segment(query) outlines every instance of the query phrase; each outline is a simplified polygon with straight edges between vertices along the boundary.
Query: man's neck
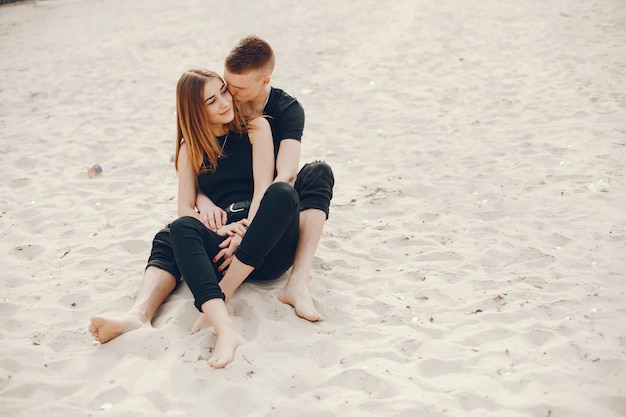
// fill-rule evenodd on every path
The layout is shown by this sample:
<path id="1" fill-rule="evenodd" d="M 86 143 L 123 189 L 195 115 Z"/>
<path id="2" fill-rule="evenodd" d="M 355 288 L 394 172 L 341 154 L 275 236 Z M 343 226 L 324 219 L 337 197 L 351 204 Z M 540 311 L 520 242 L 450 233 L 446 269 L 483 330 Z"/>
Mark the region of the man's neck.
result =
<path id="1" fill-rule="evenodd" d="M 271 86 L 268 84 L 262 91 L 262 93 L 254 99 L 243 105 L 243 109 L 245 116 L 250 117 L 256 115 L 262 114 L 265 107 L 269 98 L 271 90 Z"/>

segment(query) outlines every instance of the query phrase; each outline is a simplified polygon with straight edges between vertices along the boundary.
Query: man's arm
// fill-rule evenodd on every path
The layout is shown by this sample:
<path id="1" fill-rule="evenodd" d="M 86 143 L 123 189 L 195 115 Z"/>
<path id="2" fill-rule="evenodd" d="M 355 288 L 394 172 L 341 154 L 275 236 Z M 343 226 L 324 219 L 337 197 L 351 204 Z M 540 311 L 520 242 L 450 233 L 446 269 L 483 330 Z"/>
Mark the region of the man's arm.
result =
<path id="1" fill-rule="evenodd" d="M 293 186 L 297 176 L 300 160 L 301 146 L 301 142 L 294 139 L 284 139 L 280 142 L 278 154 L 276 160 L 276 167 L 277 175 L 273 182 L 286 182 Z"/>

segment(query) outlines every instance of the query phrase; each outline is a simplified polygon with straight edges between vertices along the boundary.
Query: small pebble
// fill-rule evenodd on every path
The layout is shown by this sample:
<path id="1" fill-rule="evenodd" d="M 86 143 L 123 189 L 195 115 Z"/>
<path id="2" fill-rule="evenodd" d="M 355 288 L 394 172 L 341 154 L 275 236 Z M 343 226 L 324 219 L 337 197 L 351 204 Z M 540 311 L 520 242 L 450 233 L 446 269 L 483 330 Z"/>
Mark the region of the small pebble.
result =
<path id="1" fill-rule="evenodd" d="M 87 170 L 87 174 L 89 178 L 92 178 L 101 175 L 103 171 L 102 167 L 98 164 L 95 164 Z"/>

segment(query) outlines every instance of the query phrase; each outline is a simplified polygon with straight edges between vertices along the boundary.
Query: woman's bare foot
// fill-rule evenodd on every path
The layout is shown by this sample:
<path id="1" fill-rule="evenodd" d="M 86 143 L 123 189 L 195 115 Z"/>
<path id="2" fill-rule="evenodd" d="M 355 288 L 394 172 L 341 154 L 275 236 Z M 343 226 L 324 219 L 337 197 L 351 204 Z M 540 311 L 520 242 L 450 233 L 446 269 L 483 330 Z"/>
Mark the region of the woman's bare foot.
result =
<path id="1" fill-rule="evenodd" d="M 218 336 L 215 347 L 211 356 L 208 361 L 209 365 L 214 368 L 222 368 L 234 360 L 234 354 L 237 347 L 246 342 L 244 338 L 232 328 L 225 329 L 223 328 Z"/>
<path id="2" fill-rule="evenodd" d="M 105 343 L 127 332 L 137 329 L 148 323 L 137 316 L 127 315 L 120 319 L 112 319 L 101 317 L 91 317 L 88 329 L 90 333 L 93 337 L 95 342 L 100 343 Z"/>
<path id="3" fill-rule="evenodd" d="M 191 330 L 191 334 L 194 334 L 205 328 L 211 327 L 211 324 L 208 318 L 204 314 L 200 313 L 198 317 L 192 326 Z"/>
<path id="4" fill-rule="evenodd" d="M 241 344 L 245 343 L 245 339 L 237 332 L 226 308 L 224 301 L 220 298 L 213 298 L 203 303 L 201 308 L 208 323 L 212 323 L 217 339 L 216 344 L 212 354 L 208 361 L 209 365 L 214 368 L 222 368 L 233 361 L 236 348 Z"/>
<path id="5" fill-rule="evenodd" d="M 278 294 L 279 301 L 294 307 L 296 314 L 300 317 L 313 322 L 324 321 L 324 317 L 318 312 L 314 305 L 307 283 L 300 283 L 290 278 L 288 281 Z"/>

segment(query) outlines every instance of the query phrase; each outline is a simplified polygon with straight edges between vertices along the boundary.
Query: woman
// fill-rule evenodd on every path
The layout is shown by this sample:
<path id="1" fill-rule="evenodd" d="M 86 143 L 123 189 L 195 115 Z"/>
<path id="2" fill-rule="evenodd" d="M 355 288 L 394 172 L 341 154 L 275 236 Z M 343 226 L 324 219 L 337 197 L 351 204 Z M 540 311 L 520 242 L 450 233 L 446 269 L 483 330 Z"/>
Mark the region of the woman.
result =
<path id="1" fill-rule="evenodd" d="M 297 245 L 299 225 L 299 199 L 295 190 L 286 183 L 272 183 L 274 168 L 273 144 L 269 123 L 262 117 L 256 117 L 244 123 L 222 78 L 216 73 L 203 70 L 192 70 L 182 74 L 177 87 L 177 123 L 176 168 L 179 176 L 178 195 L 178 219 L 170 225 L 170 239 L 178 267 L 194 296 L 196 306 L 213 327 L 218 339 L 209 363 L 212 367 L 222 368 L 233 360 L 235 348 L 245 341 L 234 327 L 225 305 L 245 279 L 276 279 L 291 266 Z M 195 205 L 198 189 L 231 215 L 228 223 L 214 232 L 204 225 Z M 221 256 L 221 249 L 234 244 L 237 248 L 235 255 L 217 267 L 213 261 Z M 242 219 L 233 221 L 238 214 Z"/>

